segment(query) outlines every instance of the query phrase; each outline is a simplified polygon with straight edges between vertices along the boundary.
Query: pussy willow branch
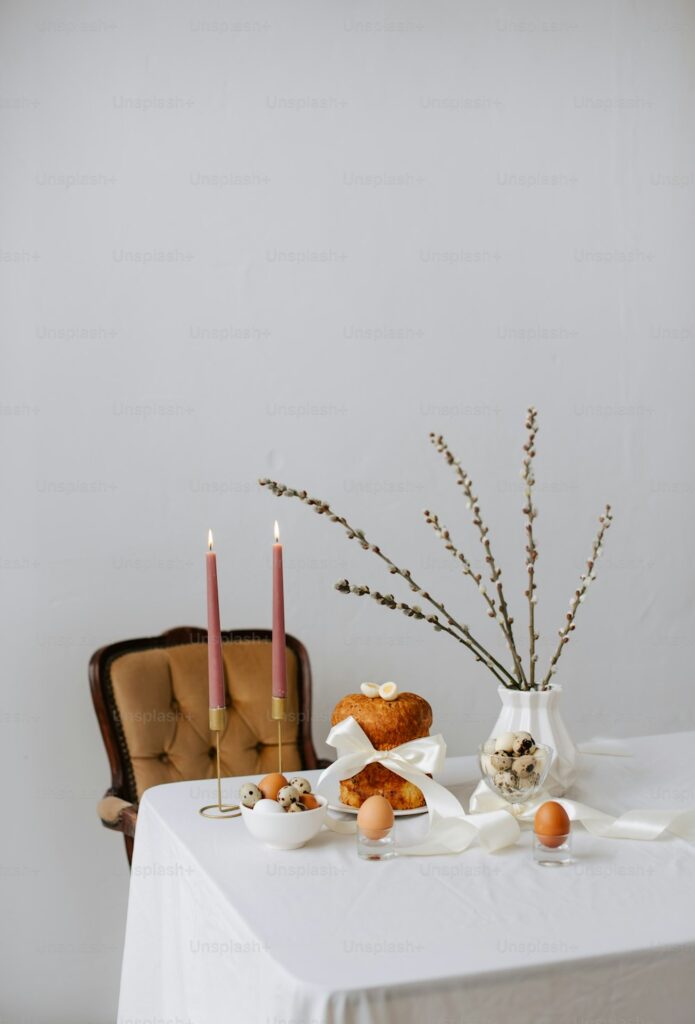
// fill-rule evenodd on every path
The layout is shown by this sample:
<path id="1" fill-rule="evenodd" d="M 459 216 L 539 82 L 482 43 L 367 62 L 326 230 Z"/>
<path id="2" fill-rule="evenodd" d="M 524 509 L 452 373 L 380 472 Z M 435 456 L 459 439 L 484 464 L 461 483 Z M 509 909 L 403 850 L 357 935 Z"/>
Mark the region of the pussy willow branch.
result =
<path id="1" fill-rule="evenodd" d="M 488 616 L 497 619 L 498 614 L 494 599 L 490 597 L 483 583 L 481 574 L 474 571 L 470 563 L 464 554 L 456 548 L 451 539 L 449 530 L 441 523 L 438 515 L 428 509 L 423 514 L 427 523 L 431 526 L 444 544 L 445 549 L 449 551 L 460 564 L 463 574 L 471 578 L 479 590 L 488 607 Z"/>
<path id="2" fill-rule="evenodd" d="M 392 610 L 399 610 L 408 617 L 426 621 L 432 625 L 435 630 L 445 632 L 472 651 L 477 661 L 484 662 L 492 674 L 508 689 L 515 688 L 495 669 L 495 663 L 492 658 L 482 658 L 469 641 L 441 622 L 437 615 L 425 615 L 420 607 L 397 601 L 392 594 L 384 595 L 377 591 L 371 591 L 367 585 L 353 585 L 346 578 L 335 583 L 335 589 L 344 594 L 353 594 L 357 596 L 369 596 L 380 604 Z"/>
<path id="3" fill-rule="evenodd" d="M 498 610 L 494 600 L 488 592 L 482 580 L 481 574 L 474 571 L 470 563 L 464 554 L 458 550 L 451 540 L 449 530 L 442 525 L 437 515 L 429 510 L 425 510 L 424 514 L 426 521 L 434 530 L 443 542 L 445 547 L 459 563 L 463 574 L 471 578 L 488 606 L 488 616 L 495 619 L 500 626 L 509 648 L 509 637 L 504 619 Z M 517 670 L 517 682 L 521 683 L 520 675 Z"/>
<path id="4" fill-rule="evenodd" d="M 529 673 L 529 687 L 535 689 L 536 664 L 538 659 L 536 652 L 536 642 L 539 638 L 535 628 L 535 608 L 537 600 L 535 592 L 537 588 L 535 581 L 535 564 L 538 554 L 533 531 L 533 522 L 537 515 L 537 510 L 533 504 L 533 488 L 535 481 L 533 463 L 536 453 L 535 445 L 537 432 L 537 410 L 533 407 L 529 407 L 526 421 L 527 441 L 523 448 L 525 453 L 521 472 L 525 487 L 525 502 L 522 510 L 526 518 L 526 533 L 527 537 L 526 552 L 527 556 L 526 563 L 528 578 L 528 587 L 524 594 L 528 598 L 529 614 L 529 642 L 530 650 Z"/>
<path id="5" fill-rule="evenodd" d="M 485 561 L 488 567 L 490 580 L 496 588 L 499 601 L 499 611 L 505 626 L 508 646 L 514 662 L 515 672 L 520 688 L 524 689 L 528 687 L 522 663 L 515 642 L 512 626 L 514 620 L 510 615 L 504 594 L 501 577 L 501 571 L 496 564 L 488 535 L 489 529 L 483 521 L 477 496 L 474 494 L 472 479 L 461 467 L 460 460 L 455 458 L 442 435 L 430 433 L 430 441 L 445 458 L 447 462 L 457 473 L 457 484 L 462 487 L 469 507 L 473 510 L 473 524 L 477 527 L 485 555 Z"/>
<path id="6" fill-rule="evenodd" d="M 587 562 L 587 573 L 579 577 L 581 581 L 579 588 L 575 592 L 570 602 L 570 610 L 566 615 L 565 625 L 558 631 L 560 639 L 556 650 L 551 660 L 549 668 L 540 688 L 545 690 L 548 686 L 564 647 L 569 641 L 569 634 L 575 630 L 575 619 L 579 606 L 584 600 L 589 586 L 596 579 L 595 565 L 602 552 L 604 538 L 606 531 L 610 528 L 613 517 L 610 505 L 606 505 L 604 513 L 599 518 L 600 527 L 593 542 L 591 556 Z"/>
<path id="7" fill-rule="evenodd" d="M 481 643 L 472 636 L 467 626 L 456 621 L 443 604 L 438 602 L 414 580 L 409 569 L 400 569 L 379 547 L 368 540 L 363 531 L 350 525 L 346 519 L 333 511 L 325 501 L 311 496 L 304 490 L 297 490 L 267 478 L 259 479 L 260 486 L 269 488 L 276 496 L 294 497 L 312 508 L 320 515 L 327 515 L 331 521 L 342 526 L 349 539 L 357 539 L 363 550 L 370 550 L 386 563 L 391 574 L 398 575 L 407 582 L 412 591 L 418 594 L 444 616 L 449 626 L 457 631 L 465 637 L 466 646 L 472 646 L 481 653 L 486 664 L 491 663 L 514 684 L 514 678 Z"/>

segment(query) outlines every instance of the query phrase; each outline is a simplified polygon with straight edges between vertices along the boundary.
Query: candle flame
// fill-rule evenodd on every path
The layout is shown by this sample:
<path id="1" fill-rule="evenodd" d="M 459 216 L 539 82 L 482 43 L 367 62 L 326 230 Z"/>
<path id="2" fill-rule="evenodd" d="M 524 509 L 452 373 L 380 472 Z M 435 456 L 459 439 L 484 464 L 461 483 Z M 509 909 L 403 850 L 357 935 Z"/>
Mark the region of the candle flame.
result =
<path id="1" fill-rule="evenodd" d="M 280 535 L 278 522 L 276 520 L 274 523 L 274 539 L 275 543 L 279 543 L 280 539 Z"/>
<path id="2" fill-rule="evenodd" d="M 208 550 L 211 551 L 213 550 L 213 534 L 211 529 L 209 529 L 208 534 Z"/>

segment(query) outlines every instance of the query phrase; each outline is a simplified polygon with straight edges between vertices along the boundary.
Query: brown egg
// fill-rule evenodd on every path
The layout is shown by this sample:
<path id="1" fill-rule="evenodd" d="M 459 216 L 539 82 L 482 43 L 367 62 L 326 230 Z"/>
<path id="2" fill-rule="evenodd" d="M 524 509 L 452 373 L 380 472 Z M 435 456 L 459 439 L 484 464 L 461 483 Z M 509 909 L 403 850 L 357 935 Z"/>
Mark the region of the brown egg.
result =
<path id="1" fill-rule="evenodd" d="M 288 785 L 286 777 L 282 774 L 275 772 L 264 777 L 258 785 L 265 799 L 276 800 L 280 789 Z"/>
<path id="2" fill-rule="evenodd" d="M 367 839 L 376 840 L 384 837 L 393 826 L 394 818 L 394 812 L 389 802 L 383 796 L 374 795 L 367 798 L 361 806 L 357 816 L 357 824 L 360 831 Z"/>
<path id="3" fill-rule="evenodd" d="M 306 794 L 302 794 L 300 799 L 303 804 L 308 810 L 312 810 L 317 808 L 320 806 L 319 802 L 313 794 L 310 793 Z"/>
<path id="4" fill-rule="evenodd" d="M 556 848 L 562 845 L 571 828 L 570 820 L 564 808 L 558 803 L 554 801 L 549 801 L 540 806 L 535 814 L 534 825 L 534 831 L 543 845 L 549 848 Z"/>

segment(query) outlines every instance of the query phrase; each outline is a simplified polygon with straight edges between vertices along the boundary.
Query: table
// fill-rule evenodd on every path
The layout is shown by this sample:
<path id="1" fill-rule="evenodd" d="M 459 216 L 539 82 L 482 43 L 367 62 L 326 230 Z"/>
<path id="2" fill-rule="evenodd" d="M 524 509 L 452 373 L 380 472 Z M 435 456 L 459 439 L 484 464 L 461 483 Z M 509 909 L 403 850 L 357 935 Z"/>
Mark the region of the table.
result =
<path id="1" fill-rule="evenodd" d="M 517 845 L 492 855 L 475 846 L 458 856 L 410 857 L 379 863 L 357 860 L 354 838 L 325 831 L 301 851 L 274 852 L 254 842 L 240 819 L 213 822 L 198 815 L 198 806 L 215 800 L 215 783 L 188 782 L 155 787 L 146 792 L 139 811 L 131 880 L 118 1024 L 471 1024 L 692 1024 L 695 1019 L 695 847 L 672 836 L 650 842 L 597 839 L 577 827 L 574 836 L 575 865 L 546 869 L 532 862 L 530 831 L 525 831 Z M 627 741 L 632 758 L 581 755 L 579 783 L 571 793 L 577 799 L 614 814 L 634 808 L 683 808 L 695 805 L 695 732 Z M 441 781 L 452 788 L 465 805 L 478 777 L 474 758 L 448 759 Z M 410 842 L 426 829 L 426 816 L 397 820 L 398 836 Z M 236 797 L 239 780 L 224 780 L 224 799 Z"/>

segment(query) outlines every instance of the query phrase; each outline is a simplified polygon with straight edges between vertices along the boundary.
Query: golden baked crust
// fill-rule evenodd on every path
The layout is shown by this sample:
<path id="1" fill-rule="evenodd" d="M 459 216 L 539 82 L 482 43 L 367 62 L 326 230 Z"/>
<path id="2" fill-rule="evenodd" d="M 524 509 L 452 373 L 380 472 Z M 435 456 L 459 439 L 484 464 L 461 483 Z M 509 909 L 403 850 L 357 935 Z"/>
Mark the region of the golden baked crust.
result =
<path id="1" fill-rule="evenodd" d="M 402 693 L 392 701 L 385 701 L 381 697 L 369 698 L 362 694 L 349 694 L 335 706 L 331 721 L 333 725 L 352 715 L 364 731 L 375 748 L 381 750 L 387 750 L 409 741 L 427 736 L 432 722 L 432 709 L 425 699 L 413 693 Z M 340 782 L 340 798 L 342 803 L 359 808 L 368 797 L 376 794 L 384 796 L 395 810 L 409 810 L 425 806 L 425 800 L 419 788 L 377 763 L 367 766 L 354 777 Z"/>
<path id="2" fill-rule="evenodd" d="M 349 716 L 353 716 L 376 749 L 383 750 L 392 748 L 409 741 L 427 736 L 432 723 L 432 709 L 428 702 L 416 693 L 400 693 L 393 701 L 387 701 L 379 697 L 370 698 L 362 694 L 349 694 L 339 701 L 332 714 L 331 724 L 335 725 Z"/>
<path id="3" fill-rule="evenodd" d="M 376 794 L 384 796 L 389 802 L 394 810 L 407 810 L 416 809 L 425 805 L 424 796 L 419 788 L 376 762 L 367 766 L 356 775 L 349 779 L 340 781 L 340 801 L 358 809 L 368 797 Z"/>

